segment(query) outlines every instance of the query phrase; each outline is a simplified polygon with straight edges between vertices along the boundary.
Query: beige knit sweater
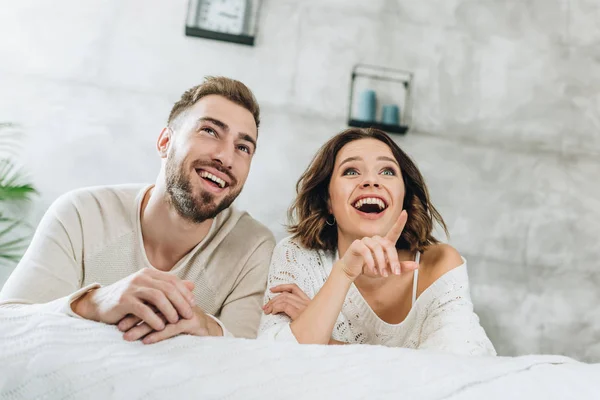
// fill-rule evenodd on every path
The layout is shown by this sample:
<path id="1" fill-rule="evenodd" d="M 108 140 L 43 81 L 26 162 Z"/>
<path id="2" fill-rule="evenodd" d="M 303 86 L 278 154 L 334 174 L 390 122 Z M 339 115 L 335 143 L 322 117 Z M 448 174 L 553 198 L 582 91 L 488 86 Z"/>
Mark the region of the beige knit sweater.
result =
<path id="1" fill-rule="evenodd" d="M 0 306 L 11 307 L 17 304 L 44 304 L 37 307 L 50 312 L 61 312 L 74 316 L 70 304 L 91 288 L 101 285 L 109 285 L 143 268 L 154 268 L 147 259 L 142 240 L 140 217 L 141 201 L 152 185 L 124 185 L 81 189 L 65 194 L 54 202 L 43 218 L 26 253 L 0 292 Z M 230 207 L 216 217 L 206 238 L 176 264 L 170 272 L 182 279 L 193 281 L 196 304 L 219 320 L 233 336 L 251 338 L 255 337 L 262 310 L 261 306 L 274 240 L 270 231 L 247 214 Z"/>

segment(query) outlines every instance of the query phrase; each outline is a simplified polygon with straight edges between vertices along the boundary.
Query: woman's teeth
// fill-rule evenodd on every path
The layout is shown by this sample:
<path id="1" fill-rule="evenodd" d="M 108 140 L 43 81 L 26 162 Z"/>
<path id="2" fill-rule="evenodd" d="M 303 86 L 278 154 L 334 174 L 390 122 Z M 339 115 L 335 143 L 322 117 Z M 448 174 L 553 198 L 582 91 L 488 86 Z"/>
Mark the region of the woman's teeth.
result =
<path id="1" fill-rule="evenodd" d="M 225 181 L 213 175 L 206 171 L 201 171 L 200 175 L 203 179 L 204 178 L 208 179 L 220 186 L 218 187 L 224 188 L 226 184 Z"/>
<path id="2" fill-rule="evenodd" d="M 364 204 L 375 204 L 379 206 L 380 210 L 384 210 L 387 206 L 381 199 L 377 198 L 365 198 L 358 200 L 353 206 L 357 209 L 361 208 Z"/>

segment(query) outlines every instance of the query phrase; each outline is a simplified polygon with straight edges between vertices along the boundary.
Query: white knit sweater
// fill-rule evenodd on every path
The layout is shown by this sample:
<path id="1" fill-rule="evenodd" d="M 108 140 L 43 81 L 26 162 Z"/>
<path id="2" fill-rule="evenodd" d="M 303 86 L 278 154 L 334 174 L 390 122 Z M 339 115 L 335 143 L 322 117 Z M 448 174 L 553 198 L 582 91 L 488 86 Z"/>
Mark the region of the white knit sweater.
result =
<path id="1" fill-rule="evenodd" d="M 332 334 L 332 339 L 353 344 L 371 344 L 418 349 L 430 349 L 468 355 L 496 355 L 494 348 L 480 324 L 478 316 L 474 313 L 469 291 L 466 260 L 463 264 L 446 273 L 425 290 L 416 300 L 404 321 L 398 324 L 389 324 L 380 319 L 368 304 L 354 284 L 350 288 Z M 307 249 L 290 238 L 286 238 L 276 246 L 272 258 L 265 297 L 265 303 L 275 296 L 269 289 L 280 284 L 294 283 L 311 298 L 315 296 L 328 277 L 337 258 L 337 252 L 327 252 Z M 258 338 L 275 340 L 296 341 L 290 327 L 291 320 L 286 314 L 262 315 Z"/>

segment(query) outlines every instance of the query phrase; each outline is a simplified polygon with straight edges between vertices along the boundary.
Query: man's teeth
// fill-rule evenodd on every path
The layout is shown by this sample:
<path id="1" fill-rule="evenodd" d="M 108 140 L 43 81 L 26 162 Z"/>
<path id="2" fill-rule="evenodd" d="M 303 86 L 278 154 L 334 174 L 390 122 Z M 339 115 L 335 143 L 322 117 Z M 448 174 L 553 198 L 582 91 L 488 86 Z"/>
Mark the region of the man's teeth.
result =
<path id="1" fill-rule="evenodd" d="M 379 206 L 380 210 L 386 209 L 386 205 L 381 199 L 377 198 L 364 198 L 359 200 L 354 204 L 354 207 L 358 209 L 364 205 L 365 204 L 376 204 Z"/>
<path id="2" fill-rule="evenodd" d="M 206 171 L 202 171 L 200 174 L 201 177 L 209 179 L 217 184 L 222 188 L 224 188 L 226 184 L 224 180 L 221 179 Z"/>

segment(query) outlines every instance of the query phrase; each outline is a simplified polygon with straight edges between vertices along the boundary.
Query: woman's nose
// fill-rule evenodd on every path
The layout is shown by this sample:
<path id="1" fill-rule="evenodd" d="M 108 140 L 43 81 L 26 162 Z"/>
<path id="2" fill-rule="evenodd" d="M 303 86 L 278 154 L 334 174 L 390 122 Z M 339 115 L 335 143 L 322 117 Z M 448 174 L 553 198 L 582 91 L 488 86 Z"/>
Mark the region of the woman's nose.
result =
<path id="1" fill-rule="evenodd" d="M 375 187 L 379 187 L 379 184 L 377 183 L 365 182 L 364 184 L 363 182 L 363 187 L 367 187 L 371 186 Z"/>
<path id="2" fill-rule="evenodd" d="M 375 187 L 379 187 L 379 184 L 377 180 L 377 177 L 375 177 L 368 175 L 369 176 L 365 176 L 365 179 L 362 185 L 364 188 L 372 186 Z"/>

